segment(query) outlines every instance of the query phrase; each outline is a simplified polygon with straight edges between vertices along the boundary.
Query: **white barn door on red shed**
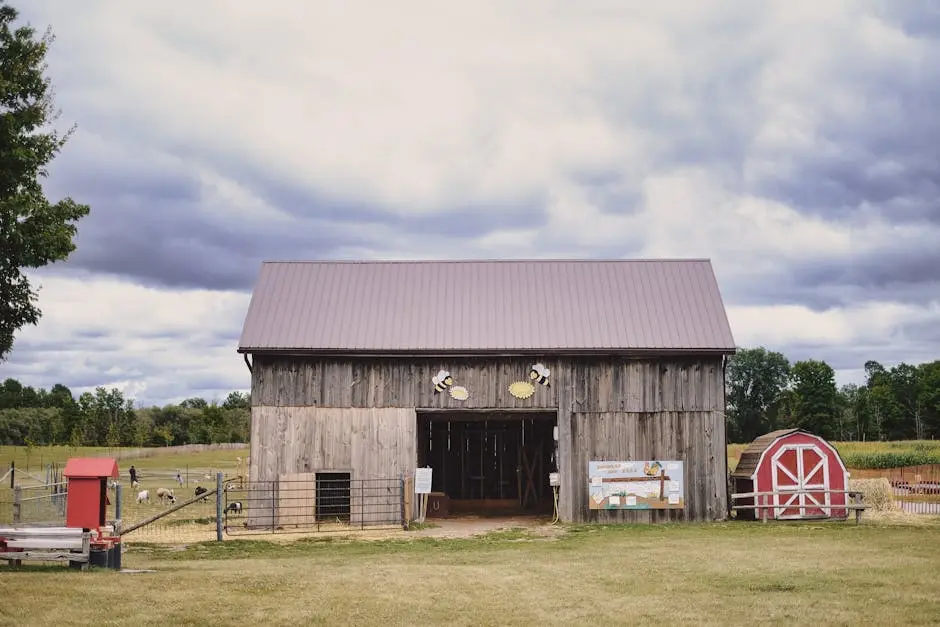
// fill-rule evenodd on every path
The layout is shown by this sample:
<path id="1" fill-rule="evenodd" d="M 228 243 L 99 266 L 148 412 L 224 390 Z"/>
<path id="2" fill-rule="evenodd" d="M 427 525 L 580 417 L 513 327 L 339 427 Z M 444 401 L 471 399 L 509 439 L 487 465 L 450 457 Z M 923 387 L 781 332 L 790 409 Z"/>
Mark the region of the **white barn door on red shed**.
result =
<path id="1" fill-rule="evenodd" d="M 784 444 L 771 458 L 775 512 L 775 519 L 793 519 L 829 517 L 831 513 L 829 487 L 829 456 L 814 444 Z"/>

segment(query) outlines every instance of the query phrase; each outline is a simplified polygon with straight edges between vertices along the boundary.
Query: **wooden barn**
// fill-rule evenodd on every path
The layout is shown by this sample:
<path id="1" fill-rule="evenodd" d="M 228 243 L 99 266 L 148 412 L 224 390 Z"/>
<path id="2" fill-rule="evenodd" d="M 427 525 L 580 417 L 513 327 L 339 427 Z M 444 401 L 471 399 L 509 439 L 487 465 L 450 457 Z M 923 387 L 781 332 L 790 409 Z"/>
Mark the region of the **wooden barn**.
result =
<path id="1" fill-rule="evenodd" d="M 349 482 L 413 475 L 417 467 L 431 467 L 434 498 L 452 512 L 553 512 L 552 473 L 557 473 L 559 518 L 565 521 L 644 521 L 724 519 L 728 510 L 724 367 L 735 346 L 714 273 L 709 260 L 514 260 L 510 261 L 306 262 L 264 262 L 250 302 L 238 350 L 251 370 L 250 482 L 275 482 L 284 477 L 305 478 L 316 492 L 320 477 Z"/>
<path id="2" fill-rule="evenodd" d="M 774 431 L 756 438 L 743 452 L 731 476 L 735 494 L 772 493 L 765 501 L 758 496 L 758 504 L 774 506 L 766 511 L 766 519 L 792 519 L 847 518 L 847 494 L 837 492 L 848 490 L 849 473 L 835 448 L 823 438 L 803 430 L 795 428 Z M 761 510 L 744 509 L 738 510 L 737 519 L 763 519 Z M 755 498 L 740 498 L 736 504 L 754 506 Z"/>

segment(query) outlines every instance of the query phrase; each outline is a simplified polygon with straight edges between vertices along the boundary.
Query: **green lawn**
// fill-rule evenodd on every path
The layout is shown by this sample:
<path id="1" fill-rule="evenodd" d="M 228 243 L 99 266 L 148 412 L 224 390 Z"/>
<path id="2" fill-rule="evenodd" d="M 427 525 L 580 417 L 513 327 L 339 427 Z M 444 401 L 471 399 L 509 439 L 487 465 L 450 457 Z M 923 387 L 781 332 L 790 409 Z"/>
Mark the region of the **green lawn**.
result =
<path id="1" fill-rule="evenodd" d="M 940 570 L 940 525 L 919 518 L 919 526 L 878 523 L 771 524 L 745 523 L 608 527 L 571 527 L 559 534 L 546 534 L 544 528 L 504 532 L 471 539 L 413 539 L 414 533 L 401 532 L 392 540 L 311 539 L 278 544 L 254 540 L 198 544 L 186 548 L 129 544 L 124 559 L 124 567 L 154 569 L 156 573 L 72 572 L 61 566 L 25 568 L 23 572 L 0 571 L 5 601 L 0 607 L 0 623 L 22 625 L 198 625 L 245 624 L 468 625 L 681 624 L 711 625 L 764 624 L 936 624 L 940 617 L 936 575 Z"/>

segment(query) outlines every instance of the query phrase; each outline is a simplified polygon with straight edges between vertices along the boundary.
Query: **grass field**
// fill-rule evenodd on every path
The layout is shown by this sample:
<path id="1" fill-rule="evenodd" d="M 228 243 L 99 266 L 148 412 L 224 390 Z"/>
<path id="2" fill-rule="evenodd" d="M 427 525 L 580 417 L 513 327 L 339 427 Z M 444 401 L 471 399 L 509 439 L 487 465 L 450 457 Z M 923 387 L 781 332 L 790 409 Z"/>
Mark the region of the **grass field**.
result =
<path id="1" fill-rule="evenodd" d="M 935 625 L 940 618 L 940 595 L 936 594 L 936 575 L 940 570 L 940 529 L 937 525 L 771 524 L 732 524 L 605 527 L 571 527 L 558 534 L 512 530 L 470 539 L 354 540 L 311 539 L 279 544 L 253 540 L 193 545 L 184 549 L 131 544 L 125 552 L 124 567 L 156 570 L 152 573 L 76 572 L 61 566 L 23 568 L 31 572 L 12 573 L 0 567 L 0 584 L 6 601 L 0 605 L 0 623 L 22 625 L 84 625 L 88 624 L 173 625 L 255 624 L 462 625 L 678 624 L 717 625 L 768 623 L 865 624 Z"/>
<path id="2" fill-rule="evenodd" d="M 936 595 L 936 573 L 940 571 L 940 517 L 898 515 L 894 518 L 866 514 L 863 523 L 666 525 L 609 527 L 561 526 L 499 532 L 478 538 L 446 539 L 419 537 L 423 532 L 385 531 L 381 540 L 338 536 L 226 538 L 224 543 L 202 542 L 214 538 L 213 507 L 191 506 L 127 537 L 123 565 L 126 569 L 153 569 L 155 573 L 73 572 L 60 565 L 28 567 L 17 573 L 0 564 L 0 585 L 6 601 L 0 604 L 0 624 L 33 625 L 57 624 L 198 625 L 256 622 L 271 624 L 495 625 L 618 623 L 649 624 L 722 624 L 815 622 L 821 624 L 877 623 L 915 625 L 940 623 L 940 596 Z M 239 451 L 223 450 L 119 461 L 123 483 L 131 462 L 143 472 L 144 488 L 167 484 L 177 468 L 189 467 L 192 481 L 215 469 L 234 474 Z M 138 520 L 163 508 L 159 501 L 137 506 L 129 485 L 125 491 L 124 520 Z M 101 454 L 102 449 L 67 450 L 43 449 L 44 455 L 76 455 Z M 0 469 L 24 448 L 0 447 Z M 742 448 L 729 446 L 731 467 Z M 176 494 L 191 494 L 192 485 Z"/>
<path id="3" fill-rule="evenodd" d="M 168 448 L 165 454 L 159 453 L 146 457 L 119 460 L 119 468 L 126 479 L 126 470 L 132 465 L 139 469 L 156 469 L 167 470 L 184 469 L 188 466 L 201 469 L 208 468 L 235 469 L 237 455 L 245 458 L 248 454 L 248 448 L 236 450 L 216 450 L 188 453 L 180 453 Z M 106 456 L 118 451 L 131 449 L 100 447 L 79 447 L 57 446 L 35 447 L 30 453 L 24 446 L 0 446 L 0 476 L 5 473 L 12 460 L 18 468 L 38 474 L 47 464 L 55 462 L 62 466 L 69 457 Z"/>

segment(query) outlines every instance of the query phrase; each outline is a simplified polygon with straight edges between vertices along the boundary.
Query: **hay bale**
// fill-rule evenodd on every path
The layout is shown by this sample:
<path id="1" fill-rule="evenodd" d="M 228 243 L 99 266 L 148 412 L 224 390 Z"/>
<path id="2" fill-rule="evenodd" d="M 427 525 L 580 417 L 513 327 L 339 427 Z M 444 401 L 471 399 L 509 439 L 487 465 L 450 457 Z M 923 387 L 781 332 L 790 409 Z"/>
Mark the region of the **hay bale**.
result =
<path id="1" fill-rule="evenodd" d="M 849 481 L 849 489 L 852 490 L 862 492 L 864 496 L 863 502 L 872 510 L 880 512 L 886 512 L 899 511 L 900 507 L 895 498 L 891 484 L 886 478 L 880 478 L 876 479 L 853 479 Z"/>

